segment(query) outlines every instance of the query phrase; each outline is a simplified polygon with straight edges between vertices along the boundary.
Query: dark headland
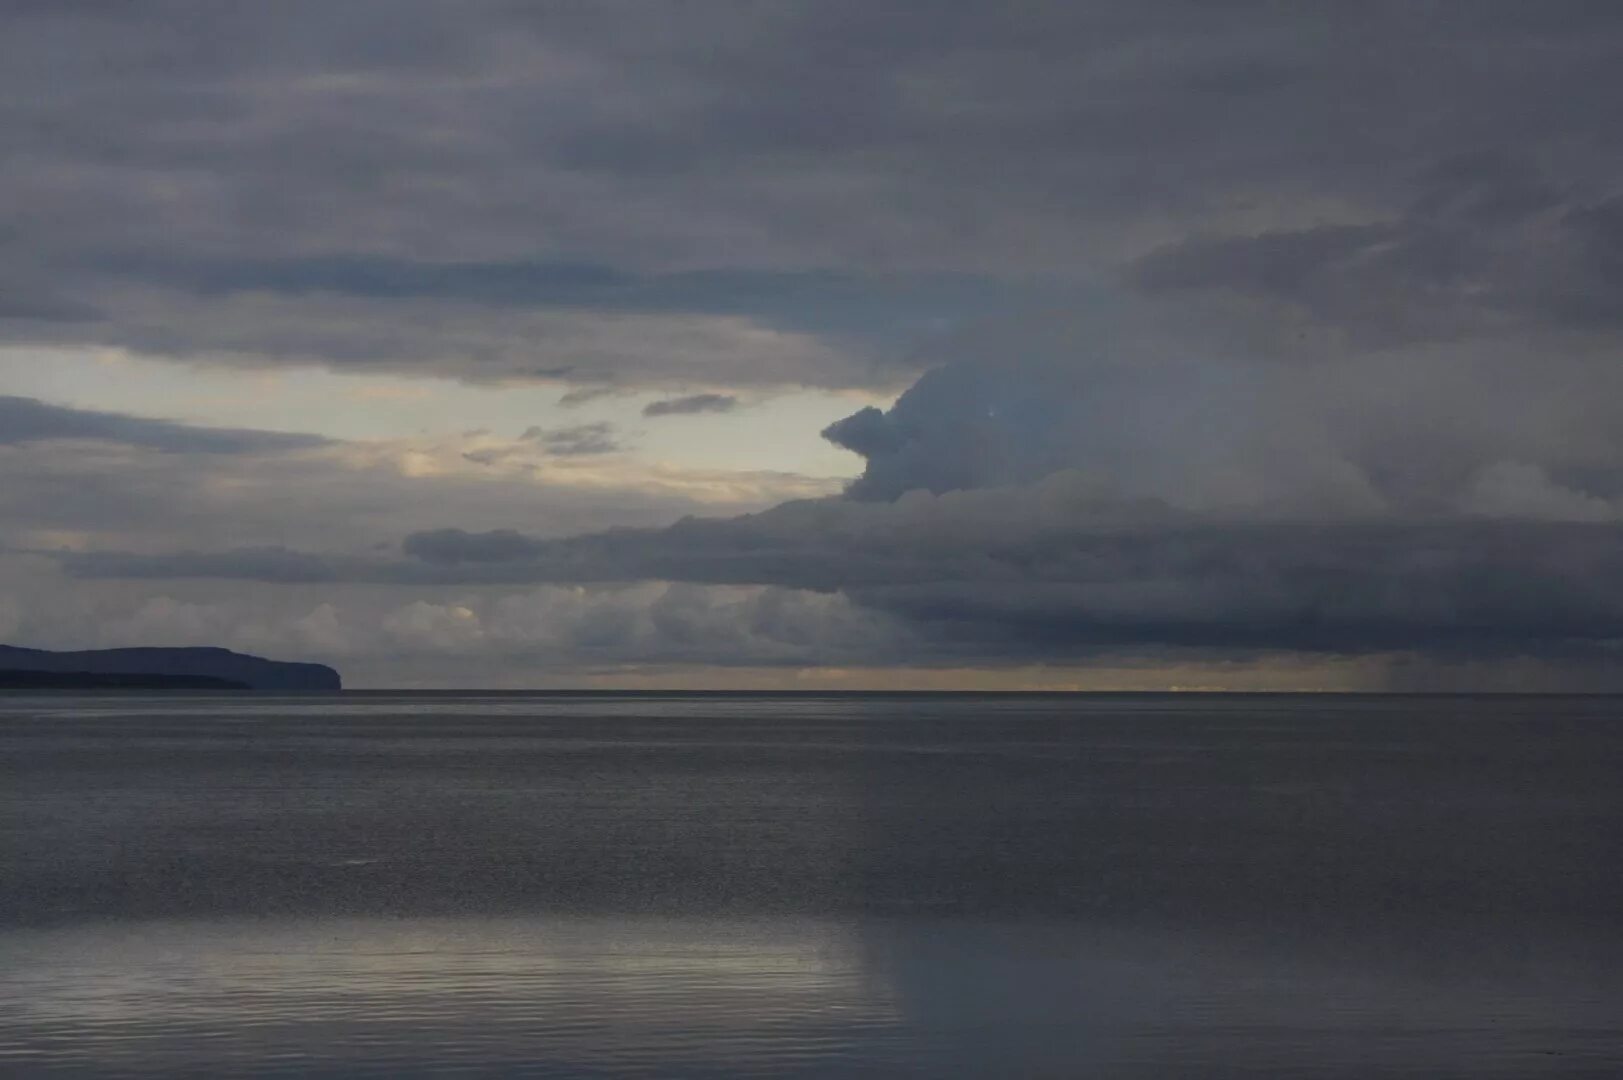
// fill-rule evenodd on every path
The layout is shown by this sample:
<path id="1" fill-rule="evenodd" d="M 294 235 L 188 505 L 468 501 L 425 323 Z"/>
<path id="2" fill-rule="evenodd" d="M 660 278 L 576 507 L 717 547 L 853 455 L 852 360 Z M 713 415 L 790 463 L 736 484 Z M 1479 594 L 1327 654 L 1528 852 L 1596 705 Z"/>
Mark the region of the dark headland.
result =
<path id="1" fill-rule="evenodd" d="M 33 689 L 229 689 L 291 691 L 335 691 L 342 688 L 338 671 L 321 664 L 281 662 L 212 647 L 180 648 L 131 648 L 70 652 L 57 652 L 0 645 L 0 688 Z"/>

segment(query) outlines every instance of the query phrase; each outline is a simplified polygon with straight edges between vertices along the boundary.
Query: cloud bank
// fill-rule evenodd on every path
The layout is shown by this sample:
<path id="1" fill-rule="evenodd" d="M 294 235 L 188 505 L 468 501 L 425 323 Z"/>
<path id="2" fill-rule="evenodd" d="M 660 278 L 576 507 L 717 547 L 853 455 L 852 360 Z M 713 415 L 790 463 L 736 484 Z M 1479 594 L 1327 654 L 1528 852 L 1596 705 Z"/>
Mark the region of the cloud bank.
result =
<path id="1" fill-rule="evenodd" d="M 1370 334 L 1437 332 L 1502 307 L 1507 318 L 1606 327 L 1616 309 L 1618 17 L 1606 4 L 1375 3 L 1339 8 L 1170 1 L 1148 6 L 1027 4 L 1010 13 L 967 1 L 887 9 L 840 1 L 533 11 L 495 0 L 355 0 L 342 19 L 314 0 L 265 5 L 7 3 L 0 72 L 15 149 L 0 188 L 8 219 L 0 252 L 0 341 L 109 346 L 212 363 L 429 373 L 480 381 L 555 379 L 645 385 L 897 386 L 921 370 L 911 346 L 939 327 L 1019 306 L 1085 276 L 1126 274 L 1157 290 L 1211 285 L 1282 295 Z"/>
<path id="2" fill-rule="evenodd" d="M 111 552 L 63 556 L 65 571 L 83 579 L 331 581 L 432 588 L 653 581 L 772 588 L 837 596 L 880 619 L 921 658 L 1060 661 L 1161 649 L 1237 654 L 1415 652 L 1439 657 L 1608 655 L 1623 632 L 1623 480 L 1621 395 L 1595 400 L 1598 374 L 1554 384 L 1510 354 L 1411 345 L 1382 355 L 1363 350 L 1298 357 L 1255 349 L 1250 324 L 1226 311 L 1193 322 L 1123 298 L 1022 329 L 1020 355 L 964 356 L 934 368 L 888 410 L 862 409 L 827 435 L 866 457 L 867 468 L 841 497 L 793 501 L 736 518 L 690 517 L 670 526 L 541 538 L 516 529 L 431 528 L 407 535 L 399 557 L 324 559 L 280 549 L 153 555 Z M 1372 365 L 1391 365 L 1371 382 Z"/>
<path id="3" fill-rule="evenodd" d="M 328 445 L 330 440 L 311 435 L 213 428 L 106 412 L 67 408 L 24 397 L 0 396 L 0 445 L 19 446 L 59 440 L 89 440 L 150 449 L 168 453 L 250 454 L 307 449 Z"/>
<path id="4" fill-rule="evenodd" d="M 1015 664 L 1194 655 L 1224 659 L 1394 655 L 1514 668 L 1514 656 L 1608 670 L 1623 626 L 1623 146 L 1615 132 L 1623 21 L 1616 6 L 1579 3 L 1025 5 L 792 2 L 528 8 L 492 2 L 287 3 L 272 5 L 6 5 L 0 83 L 17 150 L 0 180 L 0 343 L 118 348 L 175 362 L 267 374 L 305 366 L 491 384 L 550 382 L 583 422 L 345 442 L 115 414 L 14 395 L 0 400 L 0 542 L 59 569 L 64 596 L 146 592 L 186 605 L 120 624 L 139 634 L 194 608 L 236 613 L 229 596 L 339 590 L 355 610 L 282 612 L 317 636 L 354 623 L 374 655 L 493 655 L 720 663 L 729 647 L 762 663 Z M 847 489 L 749 469 L 762 432 L 738 405 L 810 388 L 866 396 L 823 432 L 861 471 Z M 634 452 L 681 428 L 715 440 L 737 469 L 684 470 Z M 706 424 L 603 416 L 629 394 L 647 394 L 646 419 L 714 414 Z M 518 632 L 526 604 L 573 630 Z"/>

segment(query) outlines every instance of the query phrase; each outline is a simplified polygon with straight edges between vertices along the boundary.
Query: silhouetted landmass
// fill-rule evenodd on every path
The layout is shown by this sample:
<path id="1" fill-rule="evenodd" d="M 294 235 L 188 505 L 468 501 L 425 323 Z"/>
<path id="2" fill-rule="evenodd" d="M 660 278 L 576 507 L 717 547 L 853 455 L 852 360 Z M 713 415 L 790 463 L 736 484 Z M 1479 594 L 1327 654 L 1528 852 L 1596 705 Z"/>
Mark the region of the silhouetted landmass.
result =
<path id="1" fill-rule="evenodd" d="M 280 662 L 211 647 L 187 648 L 133 648 L 72 652 L 54 652 L 0 645 L 0 673 L 81 677 L 148 677 L 214 680 L 214 689 L 222 683 L 241 689 L 297 691 L 334 691 L 342 688 L 340 676 L 334 669 L 320 664 Z M 129 682 L 103 685 L 132 686 Z"/>
<path id="2" fill-rule="evenodd" d="M 238 681 L 212 677 L 189 675 L 30 671 L 26 670 L 0 670 L 0 689 L 141 689 L 164 690 L 194 689 L 205 690 L 249 690 L 248 684 Z"/>

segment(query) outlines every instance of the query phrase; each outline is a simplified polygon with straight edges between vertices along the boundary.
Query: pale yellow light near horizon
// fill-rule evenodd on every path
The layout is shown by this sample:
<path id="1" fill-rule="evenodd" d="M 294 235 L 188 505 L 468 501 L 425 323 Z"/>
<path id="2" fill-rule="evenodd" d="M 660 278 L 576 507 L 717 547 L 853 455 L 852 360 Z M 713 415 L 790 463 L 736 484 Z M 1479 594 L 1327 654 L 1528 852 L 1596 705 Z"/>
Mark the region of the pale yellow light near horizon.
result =
<path id="1" fill-rule="evenodd" d="M 592 689 L 638 691 L 686 690 L 799 691 L 1046 692 L 1237 692 L 1276 693 L 1357 692 L 1383 687 L 1396 658 L 1388 656 L 1340 657 L 1297 657 L 1281 655 L 1229 662 L 1163 661 L 1036 664 L 971 667 L 878 666 L 870 668 L 827 666 L 801 668 L 625 664 L 601 671 L 584 670 L 540 680 L 519 668 L 510 682 L 479 680 L 489 689 Z M 399 682 L 396 673 L 373 679 L 365 661 L 349 663 L 345 683 L 354 689 L 417 689 L 417 684 Z M 431 678 L 420 685 L 427 689 L 441 684 Z"/>
<path id="2" fill-rule="evenodd" d="M 681 469 L 775 471 L 842 480 L 860 471 L 860 460 L 820 438 L 825 426 L 867 404 L 887 404 L 894 394 L 798 388 L 767 390 L 711 386 L 604 394 L 574 408 L 558 403 L 569 387 L 559 383 L 476 385 L 443 378 L 380 373 L 339 373 L 313 366 L 268 371 L 141 357 L 118 350 L 80 348 L 0 347 L 0 394 L 38 398 L 51 404 L 203 425 L 311 433 L 343 441 L 392 440 L 482 431 L 510 439 L 530 428 L 556 429 L 601 422 L 613 424 L 629 459 Z M 652 401 L 694 392 L 722 392 L 738 396 L 741 406 L 729 413 L 646 418 L 641 410 Z"/>

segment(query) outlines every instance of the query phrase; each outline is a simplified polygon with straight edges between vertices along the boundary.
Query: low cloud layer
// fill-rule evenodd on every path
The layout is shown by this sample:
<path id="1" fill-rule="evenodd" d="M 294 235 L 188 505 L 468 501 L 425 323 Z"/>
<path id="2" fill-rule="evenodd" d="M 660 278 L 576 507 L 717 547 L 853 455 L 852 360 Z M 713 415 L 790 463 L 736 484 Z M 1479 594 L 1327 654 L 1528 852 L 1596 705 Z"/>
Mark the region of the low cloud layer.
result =
<path id="1" fill-rule="evenodd" d="M 505 435 L 481 430 L 361 441 L 198 426 L 0 398 L 0 550 L 130 551 L 154 556 L 187 548 L 220 551 L 242 547 L 307 551 L 296 565 L 268 571 L 274 579 L 295 579 L 322 558 L 396 548 L 402 536 L 452 518 L 478 529 L 498 528 L 519 517 L 533 530 L 560 536 L 620 524 L 654 525 L 717 508 L 754 508 L 829 488 L 828 482 L 784 473 L 687 469 L 629 459 L 616 451 L 612 427 L 599 423 Z"/>
<path id="2" fill-rule="evenodd" d="M 150 449 L 170 453 L 247 454 L 306 449 L 328 445 L 330 440 L 311 435 L 203 427 L 113 413 L 67 408 L 28 398 L 0 395 L 0 445 L 19 446 L 61 440 L 89 440 Z"/>
<path id="3" fill-rule="evenodd" d="M 842 497 L 794 501 L 742 517 L 691 517 L 668 527 L 545 538 L 517 529 L 436 528 L 406 536 L 400 558 L 313 559 L 289 550 L 247 550 L 156 556 L 116 552 L 66 556 L 63 568 L 81 579 L 239 578 L 263 581 L 350 581 L 416 588 L 649 581 L 784 588 L 840 596 L 905 632 L 920 655 L 995 663 L 1181 649 L 1219 653 L 1416 653 L 1450 657 L 1608 655 L 1623 628 L 1623 394 L 1593 396 L 1608 378 L 1582 353 L 1561 359 L 1572 379 L 1552 384 L 1513 352 L 1407 345 L 1395 351 L 1321 353 L 1308 365 L 1255 346 L 1249 315 L 1224 309 L 1177 316 L 1122 298 L 1101 297 L 1092 308 L 1021 328 L 1020 355 L 961 356 L 934 368 L 888 410 L 862 409 L 826 434 L 866 458 L 867 468 Z M 972 334 L 952 346 L 969 351 L 983 339 Z"/>
<path id="4" fill-rule="evenodd" d="M 11 565 L 0 555 L 0 638 L 28 640 L 47 647 L 216 644 L 276 656 L 317 658 L 341 666 L 356 684 L 414 685 L 474 680 L 491 685 L 557 683 L 644 667 L 678 671 L 694 667 L 736 669 L 824 666 L 906 654 L 905 633 L 878 613 L 868 612 L 837 596 L 771 588 L 650 584 L 595 587 L 563 586 L 458 590 L 444 595 L 416 596 L 333 582 L 305 585 L 284 582 L 222 591 L 201 583 L 171 582 L 155 591 L 135 583 L 51 582 L 49 603 L 39 603 L 51 571 L 37 559 Z"/>
<path id="5" fill-rule="evenodd" d="M 568 582 L 686 581 L 703 584 L 760 584 L 840 596 L 908 631 L 912 654 L 875 653 L 871 659 L 1058 662 L 1159 650 L 1196 650 L 1231 656 L 1308 652 L 1349 654 L 1407 652 L 1458 658 L 1489 656 L 1608 657 L 1623 632 L 1623 536 L 1616 526 L 1513 523 L 1425 524 L 1330 528 L 1307 524 L 1099 529 L 1025 526 L 998 544 L 972 532 L 983 510 L 1011 510 L 1012 494 L 1002 507 L 955 502 L 950 496 L 893 504 L 861 524 L 847 520 L 816 534 L 788 530 L 783 511 L 759 521 L 695 522 L 663 531 L 625 531 L 565 541 L 539 541 L 513 533 L 431 532 L 409 537 L 405 550 L 419 562 L 321 558 L 280 550 L 149 556 L 110 553 L 61 556 L 63 568 L 77 578 L 149 581 L 205 578 L 280 583 L 349 582 L 434 589 Z"/>

